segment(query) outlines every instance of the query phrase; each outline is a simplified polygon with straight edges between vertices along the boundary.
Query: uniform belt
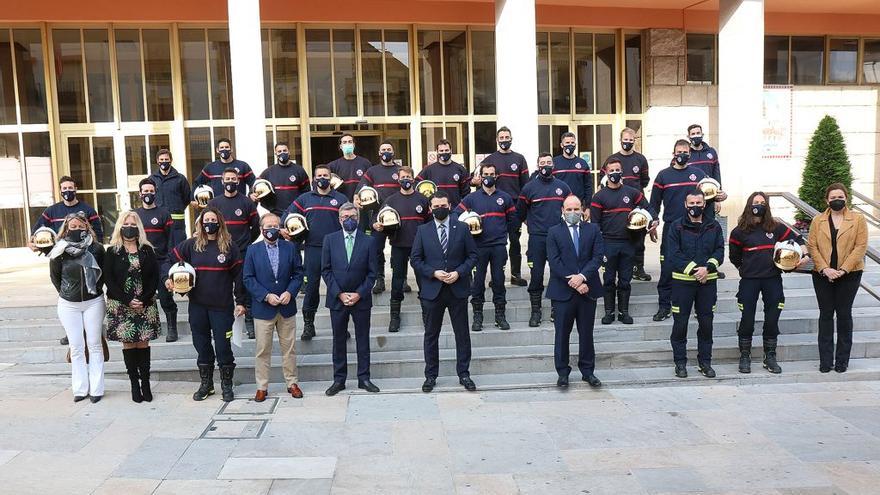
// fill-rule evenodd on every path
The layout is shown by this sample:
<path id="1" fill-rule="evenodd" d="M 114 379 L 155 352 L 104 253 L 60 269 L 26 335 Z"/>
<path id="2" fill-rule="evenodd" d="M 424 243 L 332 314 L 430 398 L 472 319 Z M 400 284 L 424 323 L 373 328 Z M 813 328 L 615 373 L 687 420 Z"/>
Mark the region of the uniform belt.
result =
<path id="1" fill-rule="evenodd" d="M 173 220 L 184 220 L 185 218 L 185 214 L 182 213 L 178 214 L 172 213 L 170 215 Z"/>

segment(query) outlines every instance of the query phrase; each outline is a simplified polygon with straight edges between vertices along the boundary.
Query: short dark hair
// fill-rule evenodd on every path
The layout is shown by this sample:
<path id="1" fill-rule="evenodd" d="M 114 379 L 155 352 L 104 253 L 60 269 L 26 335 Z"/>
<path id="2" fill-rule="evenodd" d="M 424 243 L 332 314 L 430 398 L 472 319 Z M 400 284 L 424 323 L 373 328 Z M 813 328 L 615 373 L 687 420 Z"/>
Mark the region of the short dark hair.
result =
<path id="1" fill-rule="evenodd" d="M 843 191 L 848 200 L 850 195 L 848 190 L 844 183 L 836 182 L 831 184 L 826 188 L 825 193 L 825 197 L 827 201 L 828 196 L 831 192 L 835 190 L 839 190 Z"/>
<path id="2" fill-rule="evenodd" d="M 163 148 L 163 149 L 158 150 L 156 154 L 156 159 L 158 162 L 158 158 L 163 155 L 168 155 L 169 159 L 173 160 L 172 152 L 168 149 Z"/>
<path id="3" fill-rule="evenodd" d="M 346 132 L 342 134 L 339 139 L 339 143 L 341 144 L 343 139 L 348 136 L 352 138 L 352 140 L 354 140 L 354 136 L 350 133 Z"/>
<path id="4" fill-rule="evenodd" d="M 620 164 L 622 167 L 622 162 L 617 158 L 613 156 L 609 156 L 606 160 L 603 165 L 603 169 L 607 169 L 609 164 L 614 163 Z"/>
<path id="5" fill-rule="evenodd" d="M 541 152 L 538 156 L 538 160 L 545 157 L 551 157 L 552 159 L 552 154 L 548 152 Z"/>
<path id="6" fill-rule="evenodd" d="M 694 196 L 699 196 L 704 198 L 705 201 L 705 195 L 703 191 L 698 187 L 695 187 L 695 188 L 687 192 L 685 200 L 686 199 L 687 201 L 687 197 Z"/>
<path id="7" fill-rule="evenodd" d="M 572 138 L 577 139 L 575 134 L 571 132 L 564 132 L 560 137 L 560 142 L 564 140 L 566 138 Z"/>
<path id="8" fill-rule="evenodd" d="M 686 128 L 689 135 L 692 129 L 698 128 L 702 131 L 703 129 L 701 125 L 699 124 L 692 124 Z"/>
<path id="9" fill-rule="evenodd" d="M 675 148 L 679 146 L 683 146 L 690 147 L 690 142 L 687 140 L 683 139 L 679 139 L 675 142 L 673 150 L 673 152 Z"/>
<path id="10" fill-rule="evenodd" d="M 231 148 L 232 144 L 232 143 L 230 139 L 225 137 L 220 137 L 216 142 L 216 143 L 215 147 L 219 147 L 220 144 L 224 142 L 229 144 Z"/>
<path id="11" fill-rule="evenodd" d="M 235 168 L 231 167 L 226 167 L 223 171 L 221 175 L 226 175 L 224 174 L 230 173 L 235 174 L 237 177 L 239 173 Z"/>
<path id="12" fill-rule="evenodd" d="M 380 147 L 384 145 L 389 145 L 393 147 L 395 145 L 388 140 L 383 140 L 379 145 Z"/>
<path id="13" fill-rule="evenodd" d="M 155 189 L 156 185 L 155 183 L 152 179 L 148 178 L 143 178 L 139 183 L 139 191 L 145 185 L 152 185 Z"/>
<path id="14" fill-rule="evenodd" d="M 506 132 L 512 135 L 512 133 L 510 129 L 506 126 L 501 126 L 496 132 L 496 139 L 498 135 L 503 132 Z"/>
<path id="15" fill-rule="evenodd" d="M 313 174 L 317 172 L 317 170 L 322 169 L 326 169 L 329 173 L 331 170 L 329 166 L 329 165 L 321 163 L 323 164 L 321 164 L 316 165 L 313 169 Z"/>
<path id="16" fill-rule="evenodd" d="M 447 193 L 441 189 L 437 189 L 431 197 L 430 200 L 431 201 L 434 199 L 445 199 L 449 200 L 449 197 Z"/>
<path id="17" fill-rule="evenodd" d="M 285 146 L 289 148 L 289 146 L 287 142 L 283 141 L 278 141 L 273 148 L 274 149 L 278 147 L 279 146 Z"/>
<path id="18" fill-rule="evenodd" d="M 438 141 L 436 145 L 437 148 L 442 145 L 447 145 L 451 148 L 450 149 L 452 148 L 451 142 L 448 140 L 444 138 Z"/>
<path id="19" fill-rule="evenodd" d="M 60 185 L 66 182 L 73 182 L 74 186 L 75 187 L 79 186 L 78 185 L 75 179 L 74 179 L 70 176 L 65 175 L 60 178 L 58 183 L 60 187 Z"/>
<path id="20" fill-rule="evenodd" d="M 414 171 L 413 171 L 412 167 L 406 166 L 401 166 L 398 171 L 399 174 L 404 172 L 408 173 L 412 176 L 415 177 Z"/>
<path id="21" fill-rule="evenodd" d="M 493 168 L 497 175 L 497 166 L 493 163 L 482 163 L 480 166 L 480 172 L 479 170 L 480 175 L 482 175 L 485 169 L 488 168 Z"/>

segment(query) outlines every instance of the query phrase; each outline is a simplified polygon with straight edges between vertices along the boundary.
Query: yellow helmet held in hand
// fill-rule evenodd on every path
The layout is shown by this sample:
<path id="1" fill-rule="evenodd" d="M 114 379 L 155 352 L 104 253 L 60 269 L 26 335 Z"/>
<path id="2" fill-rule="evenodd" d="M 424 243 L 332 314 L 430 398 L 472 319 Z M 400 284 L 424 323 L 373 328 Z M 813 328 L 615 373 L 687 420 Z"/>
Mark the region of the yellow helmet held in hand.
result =
<path id="1" fill-rule="evenodd" d="M 721 190 L 721 187 L 719 182 L 712 178 L 707 177 L 699 181 L 698 185 L 699 189 L 703 192 L 705 200 L 711 200 L 715 198 Z"/>
<path id="2" fill-rule="evenodd" d="M 427 180 L 422 180 L 417 184 L 416 189 L 421 194 L 430 199 L 437 191 L 437 185 L 433 181 Z"/>
<path id="3" fill-rule="evenodd" d="M 482 221 L 481 216 L 477 213 L 473 211 L 468 211 L 459 216 L 459 220 L 467 225 L 471 234 L 475 236 L 482 234 Z"/>
<path id="4" fill-rule="evenodd" d="M 305 239 L 308 232 L 308 224 L 306 218 L 302 215 L 298 213 L 292 213 L 285 220 L 285 227 L 288 231 L 291 238 L 294 242 L 300 242 Z"/>
<path id="5" fill-rule="evenodd" d="M 193 195 L 199 206 L 203 208 L 208 206 L 208 204 L 214 197 L 214 193 L 212 188 L 208 185 L 202 185 L 196 188 Z"/>
<path id="6" fill-rule="evenodd" d="M 786 271 L 791 271 L 798 267 L 803 255 L 803 252 L 800 245 L 791 240 L 776 242 L 773 255 L 774 264 L 781 270 Z"/>
<path id="7" fill-rule="evenodd" d="M 173 292 L 183 295 L 189 292 L 194 288 L 196 281 L 196 270 L 188 263 L 181 261 L 180 262 L 173 264 L 169 270 L 168 275 L 172 282 L 173 286 Z"/>

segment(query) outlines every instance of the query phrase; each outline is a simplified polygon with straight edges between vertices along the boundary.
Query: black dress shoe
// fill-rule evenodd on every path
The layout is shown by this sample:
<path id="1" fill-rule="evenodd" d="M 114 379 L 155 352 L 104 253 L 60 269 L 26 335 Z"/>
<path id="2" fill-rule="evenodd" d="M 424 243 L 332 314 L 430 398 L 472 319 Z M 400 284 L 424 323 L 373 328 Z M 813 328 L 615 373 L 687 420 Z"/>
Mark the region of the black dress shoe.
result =
<path id="1" fill-rule="evenodd" d="M 601 382 L 594 374 L 590 374 L 582 378 L 584 382 L 585 380 L 591 387 L 596 388 L 601 387 Z"/>
<path id="2" fill-rule="evenodd" d="M 820 365 L 819 369 L 820 373 L 827 373 L 831 371 L 831 367 L 829 366 L 824 366 Z"/>
<path id="3" fill-rule="evenodd" d="M 381 390 L 369 380 L 368 380 L 358 382 L 358 388 L 359 388 L 371 393 L 377 393 Z"/>
<path id="4" fill-rule="evenodd" d="M 433 390 L 436 385 L 436 379 L 434 378 L 426 378 L 426 379 L 422 386 L 422 391 L 425 393 L 429 393 Z"/>
<path id="5" fill-rule="evenodd" d="M 102 398 L 104 396 L 90 396 L 90 402 L 94 404 L 95 403 L 99 402 Z"/>
<path id="6" fill-rule="evenodd" d="M 511 284 L 515 286 L 525 286 L 527 285 L 527 281 L 521 277 L 519 276 L 513 275 L 511 278 Z"/>
<path id="7" fill-rule="evenodd" d="M 69 345 L 69 340 L 67 336 L 60 338 L 60 345 Z"/>
<path id="8" fill-rule="evenodd" d="M 350 331 L 346 330 L 346 340 L 350 340 L 351 339 L 351 335 Z"/>
<path id="9" fill-rule="evenodd" d="M 476 390 L 476 386 L 472 379 L 468 376 L 464 376 L 466 377 L 460 377 L 459 382 L 468 391 L 474 391 Z"/>
<path id="10" fill-rule="evenodd" d="M 669 318 L 671 314 L 671 310 L 667 308 L 660 308 L 657 312 L 653 317 L 653 321 L 662 321 Z"/>
<path id="11" fill-rule="evenodd" d="M 706 364 L 698 364 L 698 370 L 704 377 L 709 378 L 716 378 L 716 373 L 710 365 Z"/>
<path id="12" fill-rule="evenodd" d="M 688 376 L 687 370 L 685 365 L 683 364 L 676 364 L 675 369 L 675 376 L 679 378 L 687 378 Z"/>
<path id="13" fill-rule="evenodd" d="M 403 290 L 404 293 L 410 293 L 412 290 L 411 286 L 407 283 L 404 283 Z"/>
<path id="14" fill-rule="evenodd" d="M 845 365 L 839 365 L 839 364 L 834 367 L 835 372 L 840 373 L 844 373 L 846 372 L 848 367 Z"/>
<path id="15" fill-rule="evenodd" d="M 344 382 L 335 382 L 324 392 L 328 396 L 333 396 L 346 388 Z"/>
<path id="16" fill-rule="evenodd" d="M 719 271 L 718 273 L 717 271 L 718 279 L 725 279 L 726 277 L 725 273 Z"/>
<path id="17" fill-rule="evenodd" d="M 74 396 L 73 400 L 74 400 L 75 403 L 78 402 L 85 400 L 87 396 Z"/>
<path id="18" fill-rule="evenodd" d="M 568 387 L 569 383 L 569 377 L 567 376 L 559 376 L 557 380 L 556 385 L 557 387 L 564 388 Z"/>

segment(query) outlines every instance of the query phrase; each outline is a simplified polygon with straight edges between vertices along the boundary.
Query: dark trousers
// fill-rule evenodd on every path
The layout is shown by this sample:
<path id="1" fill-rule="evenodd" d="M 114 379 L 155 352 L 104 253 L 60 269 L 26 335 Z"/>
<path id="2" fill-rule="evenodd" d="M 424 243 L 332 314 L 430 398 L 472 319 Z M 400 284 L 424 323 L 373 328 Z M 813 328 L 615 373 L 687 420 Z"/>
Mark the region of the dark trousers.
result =
<path id="1" fill-rule="evenodd" d="M 511 272 L 512 276 L 521 276 L 521 269 L 522 259 L 520 235 L 521 237 L 521 222 L 517 221 L 510 228 L 508 233 L 509 243 L 509 256 L 511 263 Z"/>
<path id="2" fill-rule="evenodd" d="M 377 278 L 384 278 L 384 269 L 386 261 L 384 250 L 389 237 L 383 232 L 376 231 L 372 228 L 372 224 L 376 221 L 376 212 L 366 213 L 362 212 L 360 217 L 359 226 L 364 233 L 373 236 L 377 251 Z"/>
<path id="3" fill-rule="evenodd" d="M 353 309 L 346 307 L 344 310 L 330 310 L 332 330 L 332 344 L 333 348 L 332 355 L 334 370 L 333 382 L 344 383 L 347 376 L 347 334 L 349 319 L 353 320 L 357 357 L 357 375 L 359 381 L 370 380 L 370 326 L 371 308 L 362 308 Z"/>
<path id="4" fill-rule="evenodd" d="M 493 303 L 497 305 L 506 304 L 506 293 L 504 271 L 504 267 L 507 261 L 507 252 L 504 245 L 497 245 L 493 246 L 478 247 L 478 260 L 475 269 L 473 282 L 471 292 L 471 302 L 475 304 L 483 304 L 485 296 L 485 284 L 488 268 L 491 273 L 491 286 L 493 294 Z"/>
<path id="5" fill-rule="evenodd" d="M 754 333 L 755 317 L 759 295 L 763 296 L 764 311 L 763 340 L 776 339 L 779 333 L 779 327 L 778 323 L 784 304 L 783 282 L 780 274 L 774 277 L 766 278 L 744 278 L 740 280 L 737 298 L 741 316 L 737 333 L 741 339 L 751 339 Z"/>
<path id="6" fill-rule="evenodd" d="M 660 257 L 661 271 L 657 287 L 658 295 L 659 309 L 669 309 L 671 305 L 672 283 L 672 270 L 669 264 L 665 261 L 666 255 L 666 250 L 669 245 L 668 241 L 669 229 L 673 223 L 664 221 L 660 249 Z"/>
<path id="7" fill-rule="evenodd" d="M 641 229 L 634 232 L 632 243 L 634 247 L 633 264 L 636 266 L 643 267 L 645 262 L 645 244 L 647 233 L 647 229 Z"/>
<path id="8" fill-rule="evenodd" d="M 569 301 L 553 301 L 552 304 L 555 309 L 556 315 L 554 323 L 555 331 L 554 358 L 556 371 L 561 376 L 567 376 L 571 373 L 570 358 L 570 337 L 574 324 L 577 323 L 578 341 L 578 367 L 581 373 L 585 377 L 593 373 L 595 368 L 595 352 L 593 338 L 594 321 L 596 309 L 596 301 L 589 297 L 577 295 L 573 295 Z"/>
<path id="9" fill-rule="evenodd" d="M 689 318 L 692 308 L 696 314 L 698 323 L 697 339 L 698 343 L 698 362 L 707 365 L 711 364 L 713 337 L 713 322 L 715 305 L 717 300 L 717 287 L 716 282 L 712 281 L 703 284 L 687 281 L 673 281 L 671 289 L 671 308 L 673 319 L 673 326 L 670 340 L 673 351 L 674 360 L 676 364 L 687 364 L 687 353 L 686 349 Z"/>
<path id="10" fill-rule="evenodd" d="M 398 247 L 392 246 L 391 253 L 392 280 L 391 283 L 391 301 L 402 301 L 404 297 L 403 287 L 406 282 L 411 251 L 411 247 Z"/>
<path id="11" fill-rule="evenodd" d="M 321 276 L 321 267 L 322 247 L 303 245 L 304 251 L 304 279 L 305 285 L 302 309 L 305 313 L 307 311 L 314 312 L 317 310 L 319 302 L 319 291 Z"/>
<path id="12" fill-rule="evenodd" d="M 178 311 L 177 305 L 173 298 L 173 293 L 167 290 L 164 284 L 164 280 L 167 274 L 162 274 L 160 277 L 160 282 L 158 285 L 158 298 L 161 306 L 164 312 Z M 166 263 L 167 259 L 164 258 L 158 261 L 160 267 Z"/>
<path id="13" fill-rule="evenodd" d="M 633 271 L 634 246 L 628 241 L 610 239 L 605 241 L 605 260 L 604 264 L 605 270 L 603 284 L 606 291 L 615 289 L 626 290 L 630 289 Z"/>
<path id="14" fill-rule="evenodd" d="M 171 239 L 172 247 L 175 247 L 185 240 L 188 236 L 186 231 L 185 220 L 173 220 L 171 235 Z"/>
<path id="15" fill-rule="evenodd" d="M 193 345 L 198 354 L 197 363 L 201 365 L 214 365 L 216 355 L 217 364 L 221 366 L 235 363 L 230 341 L 234 319 L 232 310 L 218 310 L 189 301 L 189 319 Z"/>
<path id="16" fill-rule="evenodd" d="M 530 269 L 530 280 L 527 291 L 532 294 L 536 293 L 538 294 L 543 293 L 544 287 L 544 275 L 547 262 L 546 243 L 546 235 L 531 235 L 530 233 L 527 248 L 527 255 L 528 265 Z"/>
<path id="17" fill-rule="evenodd" d="M 862 275 L 861 271 L 851 272 L 832 282 L 820 274 L 812 273 L 813 283 L 819 309 L 818 334 L 818 344 L 820 360 L 820 366 L 826 367 L 839 366 L 848 366 L 852 345 L 852 335 L 853 329 L 852 308 L 855 297 L 858 291 Z M 837 342 L 835 350 L 834 329 L 834 322 L 835 314 L 837 321 Z"/>
<path id="18" fill-rule="evenodd" d="M 251 322 L 253 321 L 253 316 L 251 311 L 252 303 L 252 299 L 251 295 L 249 291 L 245 290 L 244 293 L 244 305 L 246 309 L 246 319 Z M 248 248 L 240 249 L 240 260 L 245 260 Z"/>
<path id="19" fill-rule="evenodd" d="M 467 299 L 455 297 L 450 287 L 444 284 L 437 298 L 432 300 L 422 299 L 422 305 L 426 315 L 426 323 L 424 341 L 425 377 L 436 379 L 439 373 L 439 346 L 438 342 L 445 312 L 449 313 L 456 344 L 456 370 L 459 377 L 469 376 L 469 366 L 471 358 L 471 346 L 467 308 Z"/>

